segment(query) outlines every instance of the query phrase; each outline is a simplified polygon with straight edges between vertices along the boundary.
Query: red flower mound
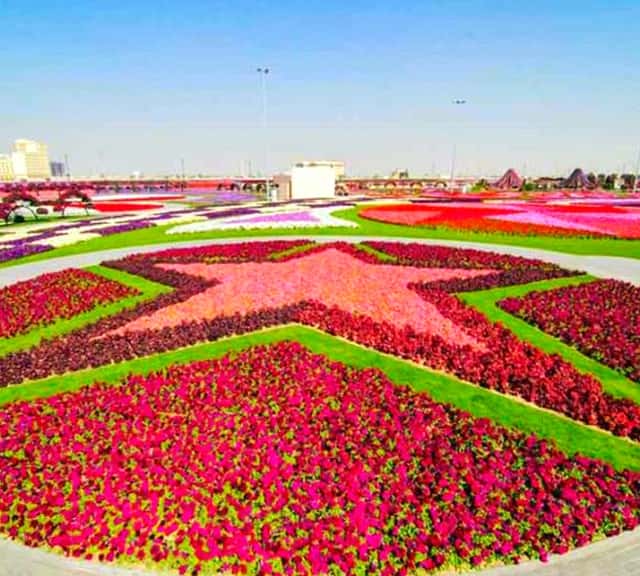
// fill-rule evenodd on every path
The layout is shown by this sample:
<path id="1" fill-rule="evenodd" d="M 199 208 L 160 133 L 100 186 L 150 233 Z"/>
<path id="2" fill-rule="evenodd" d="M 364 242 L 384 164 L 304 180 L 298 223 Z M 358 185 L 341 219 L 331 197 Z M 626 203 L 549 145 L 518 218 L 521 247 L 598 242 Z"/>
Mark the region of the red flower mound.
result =
<path id="1" fill-rule="evenodd" d="M 504 310 L 519 317 L 580 350 L 584 354 L 623 373 L 633 380 L 640 382 L 640 288 L 627 283 L 614 280 L 603 280 L 580 285 L 539 292 L 532 292 L 521 298 L 508 298 L 498 303 Z"/>
<path id="2" fill-rule="evenodd" d="M 464 566 L 561 553 L 599 537 L 634 528 L 640 521 L 640 473 L 616 472 L 608 465 L 579 456 L 568 458 L 547 442 L 493 425 L 391 382 L 379 370 L 357 370 L 312 354 L 298 344 L 285 342 L 214 360 L 173 367 L 147 376 L 131 376 L 116 385 L 98 384 L 37 401 L 12 403 L 0 410 L 0 532 L 32 546 L 48 545 L 69 555 L 109 561 L 155 562 L 181 572 L 335 573 L 398 574 L 438 568 L 448 561 Z"/>
<path id="3" fill-rule="evenodd" d="M 41 275 L 31 280 L 20 282 L 0 289 L 0 337 L 8 338 L 27 332 L 36 327 L 53 323 L 60 319 L 67 319 L 92 309 L 100 305 L 111 303 L 123 298 L 139 294 L 137 290 L 84 270 L 69 269 L 59 272 Z"/>

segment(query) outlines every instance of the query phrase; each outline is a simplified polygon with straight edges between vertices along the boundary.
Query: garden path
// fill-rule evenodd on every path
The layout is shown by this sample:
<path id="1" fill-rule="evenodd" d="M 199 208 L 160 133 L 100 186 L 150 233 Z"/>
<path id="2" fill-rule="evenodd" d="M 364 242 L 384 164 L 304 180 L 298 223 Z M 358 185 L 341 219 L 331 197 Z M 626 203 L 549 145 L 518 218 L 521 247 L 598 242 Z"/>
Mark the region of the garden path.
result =
<path id="1" fill-rule="evenodd" d="M 546 564 L 536 561 L 518 565 L 471 572 L 468 576 L 635 576 L 640 575 L 640 528 L 633 531 L 578 549 L 561 556 L 552 556 Z M 162 574 L 138 570 L 131 570 L 80 560 L 66 558 L 49 552 L 30 548 L 18 543 L 0 539 L 0 576 L 146 576 Z M 464 576 L 457 572 L 455 576 Z"/>

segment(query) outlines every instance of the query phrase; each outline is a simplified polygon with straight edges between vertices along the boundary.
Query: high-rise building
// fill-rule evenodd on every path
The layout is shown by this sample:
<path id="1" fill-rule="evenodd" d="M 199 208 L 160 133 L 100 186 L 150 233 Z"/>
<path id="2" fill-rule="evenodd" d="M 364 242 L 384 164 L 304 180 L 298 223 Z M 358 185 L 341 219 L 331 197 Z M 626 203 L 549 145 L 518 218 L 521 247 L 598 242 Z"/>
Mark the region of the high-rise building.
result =
<path id="1" fill-rule="evenodd" d="M 65 176 L 65 166 L 64 162 L 54 161 L 50 161 L 50 170 L 52 178 L 59 178 Z"/>
<path id="2" fill-rule="evenodd" d="M 6 154 L 0 154 L 0 181 L 12 181 L 14 178 L 14 174 L 12 160 L 11 156 Z"/>
<path id="3" fill-rule="evenodd" d="M 12 155 L 12 159 L 14 178 L 19 180 L 24 179 L 47 179 L 51 177 L 51 173 L 48 155 L 48 145 L 30 140 L 21 139 L 15 141 Z"/>

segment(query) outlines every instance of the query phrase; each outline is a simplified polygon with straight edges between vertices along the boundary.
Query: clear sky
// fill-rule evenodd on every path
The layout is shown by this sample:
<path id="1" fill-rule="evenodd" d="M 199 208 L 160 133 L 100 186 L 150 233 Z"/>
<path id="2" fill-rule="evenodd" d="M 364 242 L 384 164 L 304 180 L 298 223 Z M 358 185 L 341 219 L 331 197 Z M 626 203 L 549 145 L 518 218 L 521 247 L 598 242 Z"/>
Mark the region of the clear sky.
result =
<path id="1" fill-rule="evenodd" d="M 565 173 L 577 166 L 596 171 L 634 170 L 640 145 L 640 0 L 504 0 L 377 1 L 373 0 L 236 1 L 0 0 L 0 152 L 7 151 L 15 137 L 46 141 L 55 160 L 68 154 L 72 172 L 177 172 L 183 156 L 187 172 L 238 173 L 251 163 L 254 171 L 263 169 L 262 103 L 257 65 L 273 68 L 268 80 L 268 133 L 270 169 L 282 170 L 298 159 L 341 159 L 351 174 L 385 174 L 396 168 L 407 168 L 414 174 L 449 171 L 455 144 L 457 172 L 498 173 L 511 166 L 528 174 Z M 453 105 L 453 99 L 467 99 L 466 105 Z"/>

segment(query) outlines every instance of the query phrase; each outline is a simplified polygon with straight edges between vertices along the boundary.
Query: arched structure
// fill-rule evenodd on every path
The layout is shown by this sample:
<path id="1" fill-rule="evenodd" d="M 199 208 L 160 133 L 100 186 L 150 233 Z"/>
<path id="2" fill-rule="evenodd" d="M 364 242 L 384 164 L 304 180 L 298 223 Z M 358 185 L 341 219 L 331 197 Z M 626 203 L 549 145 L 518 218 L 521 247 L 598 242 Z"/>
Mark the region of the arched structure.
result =
<path id="1" fill-rule="evenodd" d="M 13 215 L 20 209 L 27 209 L 37 221 L 38 217 L 38 213 L 37 208 L 40 204 L 39 200 L 33 195 L 21 189 L 16 189 L 15 191 L 11 191 L 2 201 L 0 205 L 0 217 L 8 224 L 11 217 Z"/>
<path id="2" fill-rule="evenodd" d="M 77 189 L 70 189 L 59 195 L 55 202 L 55 210 L 61 212 L 61 215 L 64 216 L 64 211 L 69 205 L 70 201 L 75 200 L 79 201 L 83 204 L 86 214 L 89 214 L 89 210 L 93 207 L 92 201 L 89 195 L 81 190 Z"/>
<path id="3" fill-rule="evenodd" d="M 592 188 L 593 184 L 584 173 L 581 168 L 576 168 L 567 179 L 563 183 L 564 187 L 577 189 L 580 188 Z"/>

